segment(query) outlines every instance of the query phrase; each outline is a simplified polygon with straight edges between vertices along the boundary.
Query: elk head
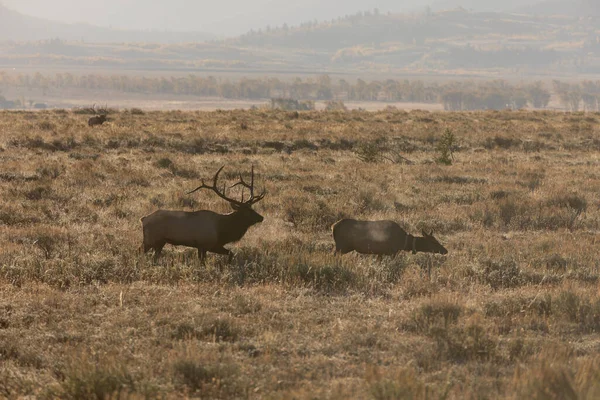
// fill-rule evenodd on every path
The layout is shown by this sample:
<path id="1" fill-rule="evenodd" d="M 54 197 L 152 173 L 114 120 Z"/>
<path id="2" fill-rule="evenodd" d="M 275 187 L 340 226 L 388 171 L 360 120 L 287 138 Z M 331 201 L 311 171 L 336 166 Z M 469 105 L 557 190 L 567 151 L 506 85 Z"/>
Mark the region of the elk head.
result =
<path id="1" fill-rule="evenodd" d="M 262 222 L 264 218 L 254 210 L 253 211 L 252 206 L 263 199 L 266 193 L 265 188 L 260 194 L 255 197 L 254 190 L 254 168 L 252 165 L 251 174 L 251 180 L 249 185 L 244 179 L 241 174 L 239 175 L 240 181 L 230 187 L 242 186 L 242 197 L 241 201 L 236 200 L 227 196 L 226 193 L 226 188 L 224 184 L 222 191 L 218 189 L 218 176 L 225 166 L 222 166 L 216 173 L 213 178 L 213 185 L 206 185 L 203 180 L 201 185 L 195 189 L 186 194 L 190 194 L 202 189 L 208 189 L 213 191 L 220 197 L 230 203 L 230 205 L 235 212 L 244 221 L 251 225 Z M 244 189 L 249 189 L 250 197 L 246 200 L 244 200 Z"/>
<path id="2" fill-rule="evenodd" d="M 424 239 L 423 243 L 424 243 L 428 251 L 432 253 L 447 254 L 448 250 L 433 236 L 433 231 L 427 233 L 422 229 L 422 234 Z"/>

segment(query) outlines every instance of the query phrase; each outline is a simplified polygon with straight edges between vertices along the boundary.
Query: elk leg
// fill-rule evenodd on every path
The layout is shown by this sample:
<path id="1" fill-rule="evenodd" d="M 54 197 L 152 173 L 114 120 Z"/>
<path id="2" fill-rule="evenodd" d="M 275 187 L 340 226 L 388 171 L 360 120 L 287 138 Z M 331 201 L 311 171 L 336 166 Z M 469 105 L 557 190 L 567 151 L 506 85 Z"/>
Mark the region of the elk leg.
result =
<path id="1" fill-rule="evenodd" d="M 160 243 L 154 246 L 154 261 L 156 261 L 160 255 L 163 248 L 166 243 L 164 242 L 162 243 Z"/>

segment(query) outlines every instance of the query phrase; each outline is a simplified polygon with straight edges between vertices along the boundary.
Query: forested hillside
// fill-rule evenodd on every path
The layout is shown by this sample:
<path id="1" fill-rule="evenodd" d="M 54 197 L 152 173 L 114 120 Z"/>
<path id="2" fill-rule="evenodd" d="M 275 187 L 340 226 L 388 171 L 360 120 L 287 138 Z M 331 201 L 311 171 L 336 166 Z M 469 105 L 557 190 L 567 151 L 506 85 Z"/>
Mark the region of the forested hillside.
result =
<path id="1" fill-rule="evenodd" d="M 582 18 L 563 16 L 537 16 L 491 12 L 472 12 L 460 8 L 447 11 L 406 14 L 383 13 L 376 10 L 349 15 L 325 22 L 309 22 L 294 26 L 267 27 L 230 39 L 204 42 L 190 41 L 184 43 L 160 44 L 143 41 L 114 43 L 109 35 L 104 43 L 87 43 L 65 39 L 59 35 L 54 39 L 42 41 L 15 41 L 0 43 L 0 65 L 51 65 L 138 69 L 183 70 L 197 72 L 209 70 L 229 70 L 259 72 L 328 72 L 377 73 L 383 71 L 390 73 L 462 74 L 466 71 L 484 76 L 529 75 L 543 76 L 600 72 L 600 28 L 595 17 Z M 574 4 L 593 8 L 597 6 L 582 2 Z"/>

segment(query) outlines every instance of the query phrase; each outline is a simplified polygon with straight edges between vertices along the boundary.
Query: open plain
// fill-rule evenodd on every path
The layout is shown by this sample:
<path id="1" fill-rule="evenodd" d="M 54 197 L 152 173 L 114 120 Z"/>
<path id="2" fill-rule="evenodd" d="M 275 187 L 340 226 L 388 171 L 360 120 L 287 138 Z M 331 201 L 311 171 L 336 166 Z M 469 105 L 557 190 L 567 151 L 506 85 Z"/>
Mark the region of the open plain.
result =
<path id="1" fill-rule="evenodd" d="M 261 110 L 146 112 L 136 108 L 111 112 L 104 126 L 87 127 L 88 115 L 62 110 L 0 113 L 0 397 L 73 398 L 209 398 L 334 399 L 357 398 L 463 399 L 468 398 L 592 399 L 600 397 L 600 243 L 600 114 L 519 111 L 454 113 L 419 111 L 290 112 Z M 268 190 L 264 200 L 254 208 L 266 218 L 234 246 L 234 259 L 209 254 L 205 265 L 198 262 L 195 249 L 167 246 L 158 262 L 139 252 L 142 238 L 140 218 L 157 209 L 229 211 L 228 205 L 209 191 L 185 195 L 224 164 L 223 179 L 233 182 L 254 165 L 258 187 Z M 330 226 L 342 217 L 395 220 L 412 235 L 431 230 L 449 252 L 447 256 L 404 252 L 393 258 L 353 254 L 334 256 Z"/>

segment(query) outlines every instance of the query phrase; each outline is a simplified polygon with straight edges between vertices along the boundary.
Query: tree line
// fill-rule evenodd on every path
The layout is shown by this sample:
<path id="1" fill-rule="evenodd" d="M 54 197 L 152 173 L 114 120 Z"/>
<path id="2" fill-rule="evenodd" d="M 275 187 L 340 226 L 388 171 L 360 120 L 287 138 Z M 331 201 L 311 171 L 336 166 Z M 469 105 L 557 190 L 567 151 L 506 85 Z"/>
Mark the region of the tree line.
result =
<path id="1" fill-rule="evenodd" d="M 419 80 L 362 80 L 334 79 L 327 75 L 286 80 L 271 77 L 230 79 L 211 76 L 205 77 L 194 75 L 178 77 L 147 77 L 131 75 L 111 75 L 58 73 L 52 75 L 36 74 L 9 74 L 0 72 L 0 87 L 14 87 L 32 89 L 41 89 L 45 92 L 67 89 L 106 90 L 132 93 L 180 95 L 258 100 L 277 98 L 318 101 L 367 101 L 433 103 L 443 104 L 445 110 L 461 110 L 519 108 L 529 107 L 546 108 L 551 98 L 551 91 L 542 81 L 514 85 L 502 80 L 482 82 L 461 81 L 438 83 Z M 577 111 L 581 109 L 597 111 L 600 107 L 600 82 L 587 81 L 577 84 L 554 81 L 550 87 L 567 110 Z"/>
<path id="2" fill-rule="evenodd" d="M 584 81 L 581 83 L 567 83 L 556 80 L 552 82 L 554 90 L 564 109 L 571 111 L 579 111 L 583 108 L 584 111 L 600 111 L 600 81 Z"/>

